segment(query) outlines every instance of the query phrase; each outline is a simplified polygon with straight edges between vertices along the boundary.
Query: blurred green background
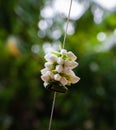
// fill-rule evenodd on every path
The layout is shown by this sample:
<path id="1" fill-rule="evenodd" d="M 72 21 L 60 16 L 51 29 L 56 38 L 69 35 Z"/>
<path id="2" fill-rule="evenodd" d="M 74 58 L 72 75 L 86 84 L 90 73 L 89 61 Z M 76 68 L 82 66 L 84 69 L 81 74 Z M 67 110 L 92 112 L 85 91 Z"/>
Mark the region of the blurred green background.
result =
<path id="1" fill-rule="evenodd" d="M 16 0 L 0 0 L 0 130 L 46 130 L 48 126 L 51 108 L 53 96 L 53 92 L 48 91 L 43 87 L 43 83 L 40 77 L 40 71 L 44 66 L 44 58 L 45 53 L 53 49 L 58 49 L 59 43 L 63 41 L 64 33 L 64 29 L 66 22 L 66 13 L 68 13 L 69 0 Z M 82 79 L 76 84 L 71 86 L 66 94 L 57 94 L 52 126 L 53 130 L 105 130 L 116 130 L 116 0 L 107 0 L 103 3 L 98 0 L 74 0 L 73 3 L 71 15 L 65 48 L 74 52 L 78 59 L 79 66 L 73 71 Z"/>

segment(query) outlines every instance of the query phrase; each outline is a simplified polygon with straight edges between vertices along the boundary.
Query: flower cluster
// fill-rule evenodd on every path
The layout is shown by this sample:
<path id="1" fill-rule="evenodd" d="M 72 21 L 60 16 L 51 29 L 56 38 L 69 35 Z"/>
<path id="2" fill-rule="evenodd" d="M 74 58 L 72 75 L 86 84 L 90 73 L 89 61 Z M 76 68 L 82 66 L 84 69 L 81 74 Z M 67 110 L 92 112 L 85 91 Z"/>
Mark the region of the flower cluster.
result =
<path id="1" fill-rule="evenodd" d="M 46 54 L 44 58 L 45 58 L 46 62 L 45 64 L 45 68 L 41 70 L 42 77 L 41 75 L 41 77 L 44 82 L 47 83 L 54 81 L 60 82 L 59 83 L 63 86 L 67 86 L 65 85 L 69 86 L 69 85 L 77 83 L 80 79 L 81 78 L 77 77 L 73 71 L 74 68 L 78 66 L 78 63 L 75 61 L 77 58 L 71 51 L 67 52 L 67 50 L 63 49 L 61 49 L 60 52 L 56 51 Z"/>

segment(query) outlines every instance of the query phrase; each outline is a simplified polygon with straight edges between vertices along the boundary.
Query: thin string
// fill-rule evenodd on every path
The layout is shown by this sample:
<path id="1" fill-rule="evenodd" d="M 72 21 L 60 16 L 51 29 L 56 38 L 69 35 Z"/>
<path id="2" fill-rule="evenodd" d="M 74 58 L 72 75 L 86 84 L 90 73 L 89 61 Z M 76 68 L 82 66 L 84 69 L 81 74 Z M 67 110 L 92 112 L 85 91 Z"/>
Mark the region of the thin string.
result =
<path id="1" fill-rule="evenodd" d="M 72 0 L 71 0 L 69 9 L 68 16 L 66 24 L 66 28 L 64 36 L 63 44 L 63 48 L 64 48 L 66 40 L 67 33 L 69 22 L 71 10 L 72 4 Z M 56 96 L 56 92 L 54 92 L 54 94 L 52 106 L 50 118 L 48 130 L 51 130 L 51 127 L 53 114 L 55 103 Z"/>
<path id="2" fill-rule="evenodd" d="M 51 128 L 51 126 L 53 114 L 55 103 L 56 96 L 56 92 L 54 92 L 54 94 L 52 106 L 50 119 L 49 124 L 48 130 L 52 129 Z"/>
<path id="3" fill-rule="evenodd" d="M 72 4 L 72 0 L 71 0 L 70 5 L 69 11 L 68 14 L 67 22 L 65 31 L 63 43 L 63 48 L 64 48 L 66 40 L 67 33 L 69 22 L 71 10 Z"/>

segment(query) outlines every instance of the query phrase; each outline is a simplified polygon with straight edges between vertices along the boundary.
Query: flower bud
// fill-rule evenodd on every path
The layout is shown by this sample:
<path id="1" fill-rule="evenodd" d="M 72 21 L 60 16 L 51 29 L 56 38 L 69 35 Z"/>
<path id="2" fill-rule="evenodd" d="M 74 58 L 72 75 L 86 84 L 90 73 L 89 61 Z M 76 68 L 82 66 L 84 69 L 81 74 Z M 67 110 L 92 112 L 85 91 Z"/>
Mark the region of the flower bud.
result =
<path id="1" fill-rule="evenodd" d="M 69 74 L 71 69 L 68 67 L 64 67 L 63 72 L 63 73 L 68 74 Z"/>
<path id="2" fill-rule="evenodd" d="M 53 79 L 54 78 L 54 74 L 50 71 L 47 71 L 46 74 L 51 78 L 49 79 Z"/>
<path id="3" fill-rule="evenodd" d="M 41 78 L 44 82 L 48 82 L 50 79 L 49 75 L 47 74 L 43 74 L 41 77 Z"/>
<path id="4" fill-rule="evenodd" d="M 50 53 L 46 55 L 45 55 L 44 59 L 45 57 L 46 61 L 51 62 L 53 63 L 57 61 L 57 56 Z"/>
<path id="5" fill-rule="evenodd" d="M 68 82 L 65 77 L 62 77 L 60 81 L 60 82 L 63 86 L 67 85 Z"/>
<path id="6" fill-rule="evenodd" d="M 67 54 L 67 50 L 63 49 L 61 50 L 61 54 L 66 55 Z"/>
<path id="7" fill-rule="evenodd" d="M 47 62 L 45 63 L 45 67 L 46 67 L 50 69 L 54 68 L 53 67 L 53 63 L 49 62 Z"/>
<path id="8" fill-rule="evenodd" d="M 80 79 L 78 76 L 72 76 L 70 79 L 71 83 L 73 84 L 77 83 Z"/>
<path id="9" fill-rule="evenodd" d="M 68 73 L 69 77 L 74 76 L 76 74 L 71 70 L 69 70 Z"/>
<path id="10" fill-rule="evenodd" d="M 64 64 L 64 61 L 60 56 L 57 61 L 57 63 L 61 65 Z"/>
<path id="11" fill-rule="evenodd" d="M 45 74 L 48 70 L 48 68 L 45 68 L 41 70 L 41 74 Z"/>
<path id="12" fill-rule="evenodd" d="M 59 74 L 55 74 L 54 77 L 54 78 L 56 81 L 60 81 L 61 77 Z"/>
<path id="13" fill-rule="evenodd" d="M 72 53 L 74 52 L 69 51 L 67 54 L 69 58 L 71 58 L 73 61 L 77 59 L 77 57 Z"/>
<path id="14" fill-rule="evenodd" d="M 61 65 L 57 65 L 56 67 L 56 71 L 59 73 L 61 73 L 63 70 L 63 66 Z"/>
<path id="15" fill-rule="evenodd" d="M 71 68 L 72 69 L 78 66 L 78 63 L 74 61 L 72 61 L 66 60 L 64 64 L 66 66 Z"/>

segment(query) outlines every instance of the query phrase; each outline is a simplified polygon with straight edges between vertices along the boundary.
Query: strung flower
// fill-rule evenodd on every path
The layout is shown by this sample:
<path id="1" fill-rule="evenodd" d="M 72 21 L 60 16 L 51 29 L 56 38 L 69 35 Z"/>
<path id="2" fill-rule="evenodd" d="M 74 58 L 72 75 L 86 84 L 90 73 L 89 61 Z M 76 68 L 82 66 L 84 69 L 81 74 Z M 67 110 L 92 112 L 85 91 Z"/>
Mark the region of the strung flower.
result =
<path id="1" fill-rule="evenodd" d="M 61 86 L 59 87 L 65 88 L 65 86 L 71 86 L 69 85 L 77 83 L 80 79 L 78 76 L 77 77 L 73 71 L 74 68 L 78 66 L 78 64 L 75 60 L 78 58 L 73 54 L 74 53 L 70 51 L 68 52 L 67 50 L 63 49 L 62 48 L 59 52 L 57 51 L 52 52 L 48 54 L 46 54 L 44 58 L 45 58 L 46 62 L 44 66 L 45 66 L 45 68 L 41 70 L 42 77 L 41 75 L 41 77 L 44 82 L 45 88 L 47 85 L 47 87 L 56 91 L 60 91 L 58 87 Z M 62 91 L 64 92 L 63 88 Z"/>
<path id="2" fill-rule="evenodd" d="M 61 77 L 60 74 L 56 74 L 55 73 L 54 78 L 56 81 L 60 81 Z"/>
<path id="3" fill-rule="evenodd" d="M 53 67 L 53 63 L 49 62 L 46 62 L 45 65 L 45 67 L 49 69 L 50 71 Z"/>
<path id="4" fill-rule="evenodd" d="M 74 52 L 69 51 L 67 55 L 71 58 L 71 60 L 75 61 L 77 58 L 73 53 Z"/>
<path id="5" fill-rule="evenodd" d="M 51 62 L 52 62 L 52 63 L 57 61 L 57 56 L 53 54 L 49 53 L 51 54 L 44 55 L 46 56 L 44 58 L 47 60 L 45 61 Z"/>
<path id="6" fill-rule="evenodd" d="M 47 73 L 46 73 L 41 76 L 41 77 L 44 82 L 49 82 L 50 78 L 50 75 Z"/>
<path id="7" fill-rule="evenodd" d="M 68 84 L 68 82 L 66 78 L 64 77 L 62 77 L 60 81 L 60 83 L 64 86 Z"/>
<path id="8" fill-rule="evenodd" d="M 72 76 L 71 78 L 70 76 L 70 80 L 72 84 L 73 84 L 77 83 L 80 79 L 80 78 L 76 76 Z"/>
<path id="9" fill-rule="evenodd" d="M 66 60 L 63 60 L 60 56 L 57 61 L 58 64 L 63 65 L 65 61 Z"/>
<path id="10" fill-rule="evenodd" d="M 67 50 L 63 49 L 62 48 L 60 53 L 63 55 L 67 55 Z"/>
<path id="11" fill-rule="evenodd" d="M 48 68 L 45 68 L 41 70 L 41 74 L 44 75 L 48 70 Z"/>
<path id="12" fill-rule="evenodd" d="M 56 71 L 59 73 L 63 72 L 63 66 L 61 65 L 56 65 Z"/>
<path id="13" fill-rule="evenodd" d="M 72 69 L 78 66 L 78 63 L 74 61 L 72 61 L 66 60 L 64 63 L 64 65 L 71 68 Z"/>

